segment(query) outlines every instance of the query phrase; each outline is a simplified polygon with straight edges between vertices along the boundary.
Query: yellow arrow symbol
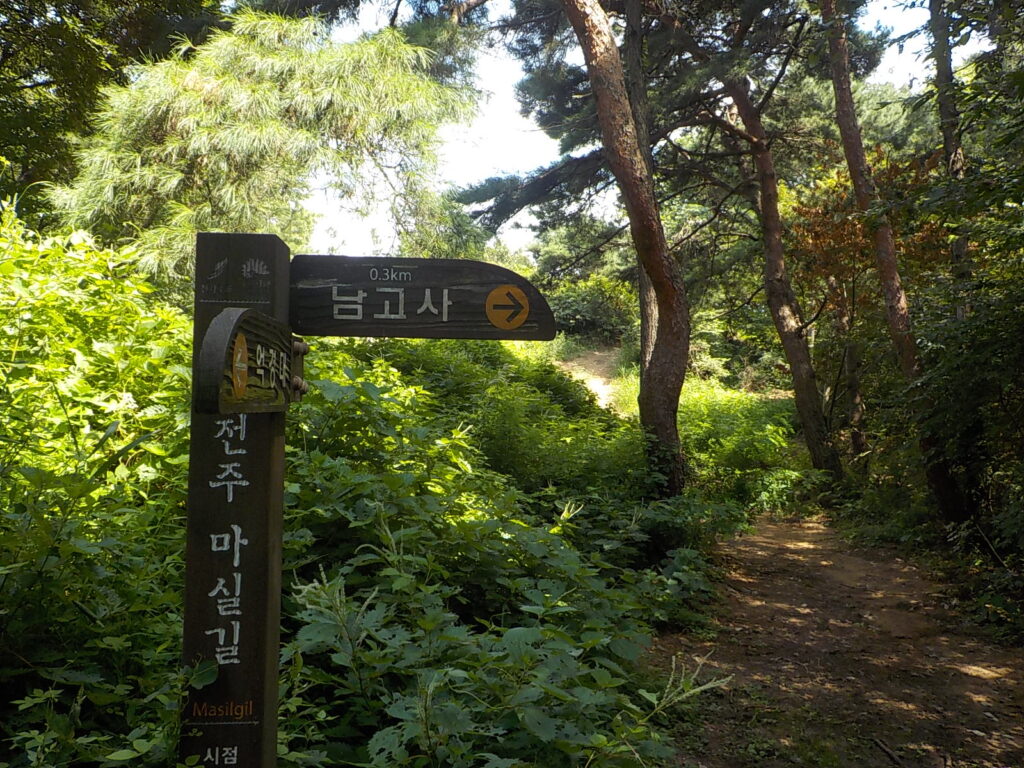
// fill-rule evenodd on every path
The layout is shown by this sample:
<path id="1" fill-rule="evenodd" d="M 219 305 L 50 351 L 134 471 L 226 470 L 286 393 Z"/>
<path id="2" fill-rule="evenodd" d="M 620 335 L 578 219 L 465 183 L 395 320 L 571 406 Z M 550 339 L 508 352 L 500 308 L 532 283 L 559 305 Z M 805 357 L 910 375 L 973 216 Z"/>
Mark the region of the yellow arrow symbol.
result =
<path id="1" fill-rule="evenodd" d="M 485 306 L 487 318 L 493 326 L 503 330 L 513 330 L 523 325 L 529 316 L 529 301 L 523 290 L 517 286 L 510 284 L 505 284 L 497 287 L 490 292 L 487 298 Z"/>

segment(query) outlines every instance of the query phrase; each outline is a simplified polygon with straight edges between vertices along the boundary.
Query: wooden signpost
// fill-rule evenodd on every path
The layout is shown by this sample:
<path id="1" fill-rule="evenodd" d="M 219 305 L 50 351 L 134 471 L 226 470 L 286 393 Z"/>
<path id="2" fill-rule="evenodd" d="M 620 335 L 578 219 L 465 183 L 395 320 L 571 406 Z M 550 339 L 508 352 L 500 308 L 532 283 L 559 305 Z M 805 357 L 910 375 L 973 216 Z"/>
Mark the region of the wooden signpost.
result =
<path id="1" fill-rule="evenodd" d="M 291 333 L 312 335 L 486 339 L 552 339 L 555 333 L 553 316 L 543 296 L 525 279 L 502 267 L 473 261 L 297 255 L 291 261 L 285 244 L 272 235 L 201 233 L 197 240 L 193 358 L 193 403 L 188 496 L 183 663 L 195 669 L 214 664 L 217 678 L 203 687 L 190 689 L 183 704 L 179 759 L 194 765 L 270 768 L 276 764 L 277 689 L 281 580 L 281 523 L 283 502 L 285 411 L 306 385 L 301 378 L 301 357 L 309 348 Z"/>

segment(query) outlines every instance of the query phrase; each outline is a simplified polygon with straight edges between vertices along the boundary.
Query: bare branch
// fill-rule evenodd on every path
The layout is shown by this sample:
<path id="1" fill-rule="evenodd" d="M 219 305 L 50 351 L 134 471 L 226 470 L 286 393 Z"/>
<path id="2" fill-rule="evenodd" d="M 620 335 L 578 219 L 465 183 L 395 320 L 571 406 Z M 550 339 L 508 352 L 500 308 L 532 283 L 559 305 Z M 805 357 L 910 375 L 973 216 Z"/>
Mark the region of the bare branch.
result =
<path id="1" fill-rule="evenodd" d="M 828 304 L 828 296 L 826 293 L 818 309 L 810 319 L 800 325 L 796 330 L 797 334 L 801 334 L 815 322 L 820 316 Z"/>
<path id="2" fill-rule="evenodd" d="M 762 98 L 758 103 L 756 109 L 760 114 L 763 110 L 773 95 L 777 87 L 786 73 L 793 56 L 797 50 L 807 22 L 807 16 L 800 16 L 798 23 L 798 28 L 796 33 L 792 42 L 788 47 L 783 61 L 774 79 Z"/>
<path id="3" fill-rule="evenodd" d="M 746 299 L 739 304 L 711 318 L 711 321 L 715 321 L 728 316 L 751 304 L 751 303 L 756 296 L 764 290 L 764 285 L 760 284 Z"/>
<path id="4" fill-rule="evenodd" d="M 442 6 L 442 10 L 448 12 L 450 20 L 453 24 L 459 24 L 469 12 L 485 4 L 488 0 L 464 0 L 463 2 Z"/>

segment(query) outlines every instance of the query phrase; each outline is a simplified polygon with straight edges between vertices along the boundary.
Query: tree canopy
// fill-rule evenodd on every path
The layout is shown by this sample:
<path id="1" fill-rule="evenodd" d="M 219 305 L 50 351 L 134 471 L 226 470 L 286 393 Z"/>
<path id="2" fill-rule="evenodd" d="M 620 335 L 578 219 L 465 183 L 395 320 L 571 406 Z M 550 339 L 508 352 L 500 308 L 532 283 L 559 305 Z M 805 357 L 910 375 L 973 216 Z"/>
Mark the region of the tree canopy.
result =
<path id="1" fill-rule="evenodd" d="M 26 210 L 39 208 L 36 191 L 27 186 L 35 182 L 67 179 L 72 172 L 71 151 L 72 137 L 89 129 L 91 116 L 105 84 L 123 81 L 126 67 L 134 60 L 164 56 L 172 47 L 176 34 L 198 40 L 219 15 L 219 4 L 209 0 L 188 0 L 125 2 L 114 0 L 57 0 L 2 0 L 0 8 L 0 151 L 13 166 L 0 180 L 0 194 L 22 193 Z"/>
<path id="2" fill-rule="evenodd" d="M 108 88 L 95 133 L 83 140 L 77 157 L 81 170 L 72 183 L 54 189 L 53 200 L 64 221 L 76 227 L 86 227 L 107 242 L 135 241 L 150 269 L 185 272 L 196 231 L 261 231 L 277 233 L 294 246 L 303 246 L 310 233 L 313 219 L 303 206 L 316 173 L 326 174 L 341 191 L 354 195 L 373 169 L 391 183 L 395 209 L 411 204 L 431 164 L 438 126 L 463 114 L 469 103 L 467 93 L 435 83 L 426 74 L 430 53 L 409 45 L 398 30 L 387 30 L 346 45 L 330 42 L 327 25 L 315 18 L 291 19 L 245 11 L 231 19 L 231 29 L 217 32 L 197 48 L 184 44 L 166 61 L 138 67 L 129 85 Z"/>

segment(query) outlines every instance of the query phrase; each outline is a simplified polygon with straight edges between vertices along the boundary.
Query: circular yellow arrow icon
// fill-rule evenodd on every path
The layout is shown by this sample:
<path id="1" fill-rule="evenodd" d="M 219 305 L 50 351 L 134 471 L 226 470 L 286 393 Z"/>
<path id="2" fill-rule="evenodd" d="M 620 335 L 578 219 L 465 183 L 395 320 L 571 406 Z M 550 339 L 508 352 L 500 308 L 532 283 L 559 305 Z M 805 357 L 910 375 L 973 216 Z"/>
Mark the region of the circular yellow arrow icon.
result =
<path id="1" fill-rule="evenodd" d="M 487 318 L 492 325 L 503 330 L 513 330 L 522 326 L 529 316 L 529 301 L 523 290 L 517 286 L 510 284 L 505 284 L 497 287 L 490 292 L 487 298 L 485 306 Z"/>

